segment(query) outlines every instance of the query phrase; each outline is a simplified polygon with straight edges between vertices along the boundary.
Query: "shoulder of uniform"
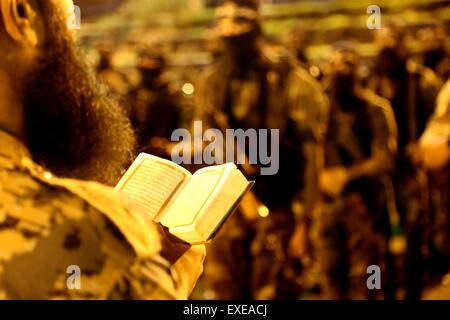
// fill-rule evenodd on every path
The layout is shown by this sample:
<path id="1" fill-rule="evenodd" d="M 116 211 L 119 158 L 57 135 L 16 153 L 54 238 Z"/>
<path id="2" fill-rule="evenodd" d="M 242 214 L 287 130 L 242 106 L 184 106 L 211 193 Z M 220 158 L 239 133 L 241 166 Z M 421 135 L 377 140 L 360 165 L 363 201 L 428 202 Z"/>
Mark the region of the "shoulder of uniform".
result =
<path id="1" fill-rule="evenodd" d="M 77 198 L 82 200 L 88 205 L 103 215 L 108 220 L 115 225 L 132 247 L 138 256 L 143 257 L 148 257 L 153 255 L 160 250 L 159 241 L 159 234 L 154 223 L 147 220 L 141 210 L 118 192 L 111 188 L 97 183 L 70 179 L 65 179 L 56 177 L 41 167 L 30 160 L 26 159 L 23 162 L 24 167 L 33 178 L 43 185 L 69 194 L 73 198 Z"/>

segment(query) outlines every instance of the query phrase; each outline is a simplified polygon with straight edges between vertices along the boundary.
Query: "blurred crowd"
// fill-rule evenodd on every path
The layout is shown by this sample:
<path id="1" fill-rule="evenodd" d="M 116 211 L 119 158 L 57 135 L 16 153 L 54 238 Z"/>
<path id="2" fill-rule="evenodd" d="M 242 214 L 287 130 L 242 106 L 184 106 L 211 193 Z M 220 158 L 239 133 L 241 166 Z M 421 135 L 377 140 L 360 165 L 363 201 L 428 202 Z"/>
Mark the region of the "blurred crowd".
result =
<path id="1" fill-rule="evenodd" d="M 327 59 L 316 61 L 309 60 L 304 51 L 305 32 L 299 28 L 291 29 L 282 40 L 265 37 L 262 30 L 258 2 L 253 0 L 226 0 L 217 10 L 216 25 L 211 32 L 210 49 L 215 61 L 195 74 L 195 82 L 181 81 L 168 72 L 167 59 L 158 48 L 129 44 L 137 57 L 133 70 L 122 70 L 114 65 L 115 45 L 105 43 L 95 46 L 98 54 L 98 77 L 122 103 L 138 135 L 140 151 L 171 159 L 171 133 L 177 128 L 189 128 L 193 120 L 202 120 L 204 127 L 222 129 L 280 129 L 280 170 L 276 176 L 259 176 L 257 166 L 246 164 L 241 168 L 249 178 L 256 181 L 255 187 L 209 247 L 204 275 L 193 296 L 198 299 L 397 299 L 442 298 L 447 286 L 447 299 L 450 295 L 450 222 L 449 202 L 450 74 L 449 38 L 445 25 L 439 23 L 422 27 L 413 34 L 396 21 L 384 21 L 381 29 L 372 31 L 377 51 L 370 59 L 361 56 L 353 42 L 348 39 L 335 43 Z M 378 266 L 381 271 L 381 290 L 368 290 L 368 266 Z M 420 52 L 410 52 L 408 42 L 412 37 L 421 45 Z"/>

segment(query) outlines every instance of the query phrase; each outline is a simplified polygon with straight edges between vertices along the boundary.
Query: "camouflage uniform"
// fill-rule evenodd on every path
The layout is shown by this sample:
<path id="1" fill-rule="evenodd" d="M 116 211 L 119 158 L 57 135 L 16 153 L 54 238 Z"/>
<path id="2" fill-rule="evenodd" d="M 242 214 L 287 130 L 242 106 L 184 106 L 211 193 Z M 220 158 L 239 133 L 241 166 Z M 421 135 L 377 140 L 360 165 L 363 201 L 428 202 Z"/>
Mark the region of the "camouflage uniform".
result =
<path id="1" fill-rule="evenodd" d="M 181 259 L 173 265 L 159 255 L 162 245 L 157 225 L 145 220 L 143 216 L 129 204 L 111 189 L 95 183 L 56 178 L 33 162 L 25 146 L 7 133 L 0 131 L 0 299 L 186 299 L 199 274 L 190 267 L 195 262 Z M 81 289 L 69 291 L 66 281 L 69 276 L 66 272 L 69 266 L 78 266 L 81 270 Z"/>
<path id="2" fill-rule="evenodd" d="M 287 246 L 294 227 L 296 218 L 291 208 L 291 202 L 299 196 L 304 200 L 303 207 L 311 208 L 311 204 L 306 204 L 307 200 L 313 201 L 317 192 L 317 169 L 316 148 L 323 140 L 325 132 L 328 107 L 328 102 L 319 84 L 303 69 L 297 67 L 283 55 L 267 48 L 262 49 L 261 61 L 257 61 L 246 71 L 242 71 L 225 58 L 205 72 L 199 83 L 196 119 L 202 119 L 204 127 L 227 129 L 280 129 L 280 170 L 275 176 L 247 176 L 256 180 L 254 191 L 257 197 L 268 207 L 270 214 L 266 219 L 257 218 L 250 221 L 244 217 L 237 217 L 226 226 L 231 230 L 223 233 L 221 239 L 217 239 L 209 255 L 208 262 L 205 267 L 206 279 L 210 286 L 218 288 L 218 297 L 230 297 L 230 291 L 225 289 L 235 288 L 234 298 L 242 298 L 241 293 L 246 292 L 245 298 L 269 299 L 280 298 L 296 298 L 299 294 L 293 270 L 300 272 L 298 261 L 291 261 L 287 256 Z M 239 261 L 240 269 L 233 265 L 235 260 Z M 240 283 L 240 288 L 236 288 L 236 283 Z"/>
<path id="3" fill-rule="evenodd" d="M 396 150 L 397 131 L 393 113 L 388 101 L 367 90 L 357 92 L 352 108 L 355 110 L 345 112 L 332 108 L 330 112 L 330 124 L 325 146 L 325 168 L 343 167 L 348 168 L 369 158 L 376 154 L 382 153 L 386 155 L 380 164 L 384 172 L 372 177 L 362 177 L 349 181 L 340 196 L 324 196 L 323 207 L 315 218 L 312 230 L 315 253 L 319 260 L 320 269 L 326 276 L 323 286 L 326 298 L 351 299 L 366 299 L 371 297 L 366 287 L 366 268 L 371 265 L 378 265 L 384 270 L 382 262 L 385 245 L 384 237 L 386 225 L 386 200 L 383 176 L 387 175 Z"/>

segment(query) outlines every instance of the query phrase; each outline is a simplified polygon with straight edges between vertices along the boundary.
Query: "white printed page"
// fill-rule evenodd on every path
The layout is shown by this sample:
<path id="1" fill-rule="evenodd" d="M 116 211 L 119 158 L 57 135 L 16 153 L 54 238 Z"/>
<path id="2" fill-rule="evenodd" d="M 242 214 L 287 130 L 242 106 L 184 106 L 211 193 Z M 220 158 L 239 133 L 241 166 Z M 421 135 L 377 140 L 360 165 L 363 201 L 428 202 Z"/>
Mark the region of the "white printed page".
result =
<path id="1" fill-rule="evenodd" d="M 136 160 L 118 184 L 116 189 L 124 193 L 129 198 L 141 206 L 152 220 L 158 221 L 163 213 L 169 206 L 173 198 L 180 190 L 191 175 L 188 171 L 167 160 L 145 154 L 141 154 Z"/>
<path id="2" fill-rule="evenodd" d="M 214 167 L 203 169 L 195 174 L 186 185 L 167 212 L 161 222 L 166 227 L 171 228 L 192 225 L 198 215 L 212 198 L 214 193 L 216 192 L 227 170 L 227 168 L 223 166 L 219 167 Z"/>

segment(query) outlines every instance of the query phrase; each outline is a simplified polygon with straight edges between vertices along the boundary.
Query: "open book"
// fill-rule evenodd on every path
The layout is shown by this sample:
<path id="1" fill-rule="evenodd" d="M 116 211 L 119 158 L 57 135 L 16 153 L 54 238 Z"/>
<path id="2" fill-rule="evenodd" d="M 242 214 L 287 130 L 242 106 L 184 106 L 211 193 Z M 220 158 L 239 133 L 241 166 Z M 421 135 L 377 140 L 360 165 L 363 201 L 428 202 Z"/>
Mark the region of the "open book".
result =
<path id="1" fill-rule="evenodd" d="M 170 161 L 147 154 L 141 153 L 119 182 L 116 189 L 125 194 L 145 211 L 150 219 L 167 227 L 172 234 L 189 243 L 193 244 L 206 242 L 213 238 L 225 221 L 237 207 L 245 194 L 253 186 L 253 182 L 249 182 L 236 166 L 232 163 L 204 168 L 198 171 L 193 176 L 189 171 Z"/>

